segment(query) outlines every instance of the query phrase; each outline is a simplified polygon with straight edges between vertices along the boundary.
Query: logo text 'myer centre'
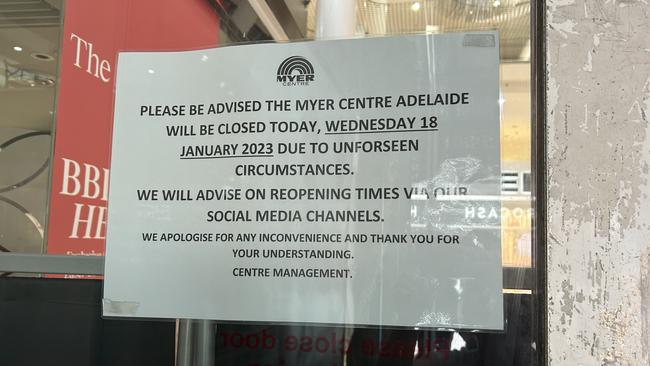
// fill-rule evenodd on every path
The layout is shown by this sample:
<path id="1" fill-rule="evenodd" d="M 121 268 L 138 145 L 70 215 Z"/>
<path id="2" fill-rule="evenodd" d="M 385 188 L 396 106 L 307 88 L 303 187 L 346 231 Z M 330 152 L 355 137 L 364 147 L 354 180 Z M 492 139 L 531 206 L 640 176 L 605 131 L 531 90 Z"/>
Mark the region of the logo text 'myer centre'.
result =
<path id="1" fill-rule="evenodd" d="M 278 67 L 277 76 L 277 82 L 281 83 L 285 86 L 290 86 L 309 85 L 309 82 L 314 81 L 314 69 L 311 63 L 305 58 L 301 56 L 291 56 L 283 61 Z"/>

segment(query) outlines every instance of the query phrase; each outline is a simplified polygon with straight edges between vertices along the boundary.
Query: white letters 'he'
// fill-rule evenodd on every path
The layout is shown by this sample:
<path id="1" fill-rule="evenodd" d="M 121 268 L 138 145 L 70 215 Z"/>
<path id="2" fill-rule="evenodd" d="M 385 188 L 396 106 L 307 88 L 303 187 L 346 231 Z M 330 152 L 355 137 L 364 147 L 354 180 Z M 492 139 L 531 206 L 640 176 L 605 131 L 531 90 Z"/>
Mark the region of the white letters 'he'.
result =
<path id="1" fill-rule="evenodd" d="M 107 59 L 101 59 L 99 55 L 93 52 L 93 43 L 85 40 L 72 32 L 70 39 L 72 40 L 76 39 L 75 61 L 74 65 L 81 69 L 84 62 L 81 58 L 82 52 L 86 57 L 85 64 L 86 72 L 103 81 L 104 82 L 109 82 L 110 80 L 111 66 Z"/>

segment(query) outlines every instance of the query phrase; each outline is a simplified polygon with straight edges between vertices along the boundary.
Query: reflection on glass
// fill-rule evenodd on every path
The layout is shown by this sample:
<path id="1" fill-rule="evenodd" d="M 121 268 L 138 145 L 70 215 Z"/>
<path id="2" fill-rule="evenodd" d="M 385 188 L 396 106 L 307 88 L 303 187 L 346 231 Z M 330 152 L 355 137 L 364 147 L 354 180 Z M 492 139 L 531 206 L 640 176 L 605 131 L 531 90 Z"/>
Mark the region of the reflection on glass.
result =
<path id="1" fill-rule="evenodd" d="M 57 67 L 61 6 L 59 2 L 14 2 L 4 5 L 0 17 L 0 250 L 5 252 L 40 253 L 43 249 L 44 228 L 46 219 L 46 204 L 48 191 L 49 159 L 51 148 L 51 137 Z"/>
<path id="2" fill-rule="evenodd" d="M 487 218 L 501 223 L 503 265 L 507 267 L 530 267 L 532 263 L 530 181 L 530 36 L 530 5 L 529 1 L 509 0 L 488 1 L 468 0 L 405 1 L 399 0 L 358 0 L 354 36 L 367 37 L 413 33 L 442 33 L 459 31 L 499 29 L 501 33 L 502 83 L 501 174 L 492 177 L 501 183 L 501 195 L 485 199 L 484 204 L 468 205 L 445 202 L 466 226 Z M 515 365 L 531 363 L 531 296 L 506 296 L 506 333 L 493 334 L 411 329 L 310 327 L 302 326 L 219 324 L 215 331 L 215 340 L 208 347 L 216 346 L 217 364 L 309 365 L 313 364 L 350 365 Z M 48 17 L 18 19 L 10 13 L 0 15 L 0 112 L 0 250 L 41 252 L 47 188 L 47 158 L 50 153 L 50 136 L 53 105 L 60 17 L 59 1 L 35 2 Z M 221 44 L 254 41 L 272 40 L 277 29 L 263 21 L 251 4 L 255 1 L 237 0 L 208 0 L 221 17 Z M 310 39 L 316 36 L 318 0 L 270 1 L 272 14 L 289 40 Z M 472 285 L 470 280 L 458 277 L 445 284 L 451 296 L 460 297 Z M 458 174 L 457 166 L 471 172 L 472 161 L 449 161 L 448 171 Z M 414 228 L 427 222 L 426 216 L 415 215 L 410 223 Z M 414 183 L 414 187 L 434 186 L 438 177 Z M 416 212 L 427 212 L 423 202 L 415 202 Z M 423 324 L 437 314 L 423 315 Z M 501 210 L 494 210 L 494 203 L 501 200 Z M 506 286 L 519 286 L 520 282 L 509 282 Z"/>
<path id="3" fill-rule="evenodd" d="M 326 328 L 291 326 L 246 326 L 231 324 L 219 324 L 217 334 L 217 359 L 224 364 L 236 364 L 245 360 L 262 364 L 293 365 L 317 363 L 340 365 L 511 365 L 536 364 L 531 344 L 537 337 L 530 332 L 533 321 L 530 274 L 529 269 L 532 265 L 533 247 L 531 240 L 531 163 L 530 2 L 525 0 L 478 1 L 474 0 L 435 0 L 413 1 L 391 0 L 358 0 L 354 9 L 356 20 L 351 37 L 369 37 L 406 34 L 429 34 L 464 31 L 499 29 L 500 35 L 501 75 L 501 172 L 492 178 L 502 186 L 500 195 L 484 196 L 480 202 L 444 201 L 447 209 L 457 213 L 460 226 L 471 226 L 477 223 L 493 222 L 495 228 L 501 227 L 502 262 L 505 269 L 504 281 L 506 330 L 503 334 L 473 333 L 411 329 Z M 298 28 L 301 34 L 291 40 L 319 38 L 319 22 L 329 17 L 318 12 L 324 9 L 319 3 L 327 0 L 295 1 L 285 1 L 291 15 L 291 21 L 280 22 L 287 29 Z M 410 226 L 414 229 L 436 224 L 431 213 L 427 213 L 426 199 L 418 200 L 417 193 L 412 201 Z M 328 340 L 335 339 L 346 345 L 322 354 L 315 346 L 319 336 Z M 275 342 L 248 347 L 245 338 L 250 334 L 273 335 Z M 462 296 L 469 283 L 463 278 L 454 278 L 448 286 L 453 289 L 449 296 Z M 448 173 L 471 172 L 472 161 L 449 162 Z M 433 187 L 445 177 L 435 177 L 415 183 L 411 186 L 417 190 Z M 258 19 L 259 29 L 265 29 L 263 22 Z M 461 166 L 462 170 L 452 170 L 453 166 Z M 515 269 L 514 276 L 510 275 L 509 269 Z M 274 8 L 276 15 L 283 12 Z"/>
<path id="4" fill-rule="evenodd" d="M 350 2 L 340 5 L 335 1 L 327 1 L 331 5 L 319 6 L 319 0 L 303 1 L 294 0 L 272 8 L 273 13 L 283 20 L 280 25 L 293 31 L 293 39 L 315 39 L 319 33 L 318 23 L 327 22 L 327 26 L 339 29 L 349 27 L 347 13 L 354 12 L 356 16 L 350 37 L 368 37 L 407 34 L 421 34 L 498 29 L 500 33 L 501 75 L 501 96 L 502 118 L 501 133 L 502 197 L 492 197 L 493 201 L 501 200 L 502 209 L 495 211 L 489 208 L 489 199 L 485 205 L 477 205 L 465 210 L 465 220 L 469 222 L 487 217 L 501 217 L 502 259 L 504 267 L 532 267 L 530 179 L 531 175 L 530 70 L 530 2 L 526 0 L 481 1 L 469 0 L 404 1 L 400 0 L 356 0 L 356 7 L 349 7 Z M 224 2 L 222 9 L 222 44 L 253 39 L 244 37 L 254 29 L 261 29 L 266 35 L 263 39 L 273 38 L 265 30 L 265 23 L 259 18 L 254 22 L 244 22 L 240 20 L 261 15 L 243 2 Z M 411 225 L 421 225 L 414 221 Z"/>

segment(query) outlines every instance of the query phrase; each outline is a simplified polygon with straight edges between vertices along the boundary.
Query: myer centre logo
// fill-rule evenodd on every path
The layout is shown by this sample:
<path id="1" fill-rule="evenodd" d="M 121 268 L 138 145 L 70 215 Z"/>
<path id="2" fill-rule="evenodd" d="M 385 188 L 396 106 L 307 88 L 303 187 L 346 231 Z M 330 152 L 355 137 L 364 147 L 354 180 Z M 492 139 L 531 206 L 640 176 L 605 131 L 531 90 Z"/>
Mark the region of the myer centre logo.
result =
<path id="1" fill-rule="evenodd" d="M 309 82 L 314 81 L 314 69 L 311 63 L 305 58 L 301 56 L 291 56 L 283 61 L 278 67 L 277 76 L 277 82 L 281 82 L 283 86 L 294 86 L 309 85 Z"/>

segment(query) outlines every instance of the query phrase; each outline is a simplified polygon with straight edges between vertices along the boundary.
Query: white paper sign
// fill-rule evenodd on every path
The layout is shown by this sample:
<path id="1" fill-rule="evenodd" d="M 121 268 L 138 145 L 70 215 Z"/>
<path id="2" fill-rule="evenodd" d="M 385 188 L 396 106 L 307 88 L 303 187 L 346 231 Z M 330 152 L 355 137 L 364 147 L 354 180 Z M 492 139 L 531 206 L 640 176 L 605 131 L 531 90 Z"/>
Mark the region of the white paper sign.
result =
<path id="1" fill-rule="evenodd" d="M 104 316 L 191 318 L 242 321 L 493 329 L 503 328 L 502 277 L 500 241 L 499 57 L 497 32 L 236 46 L 187 52 L 120 53 L 118 66 L 108 219 Z"/>

